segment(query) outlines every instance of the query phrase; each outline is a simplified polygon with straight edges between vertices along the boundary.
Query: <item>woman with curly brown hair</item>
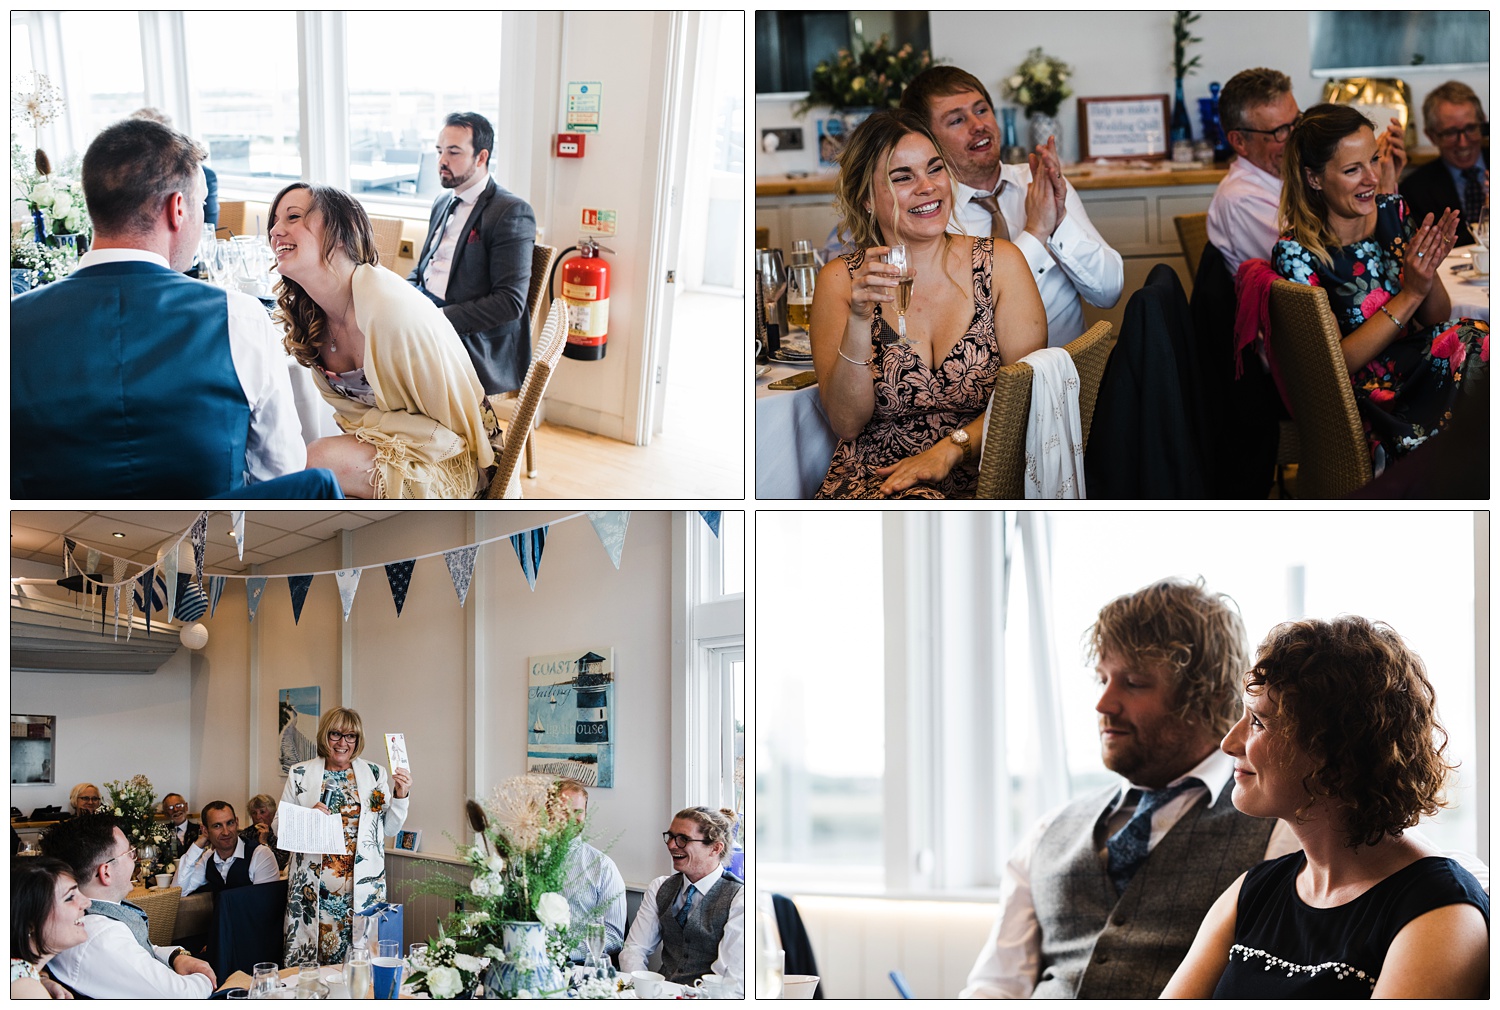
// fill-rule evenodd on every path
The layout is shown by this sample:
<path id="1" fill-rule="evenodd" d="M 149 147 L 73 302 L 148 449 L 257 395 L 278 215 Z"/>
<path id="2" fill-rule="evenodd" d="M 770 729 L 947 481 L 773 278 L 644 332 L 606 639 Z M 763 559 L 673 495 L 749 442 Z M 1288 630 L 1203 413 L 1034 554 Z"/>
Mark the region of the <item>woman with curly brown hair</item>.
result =
<path id="1" fill-rule="evenodd" d="M 1304 850 L 1260 864 L 1239 877 L 1216 902 L 1163 996 L 1193 998 L 1475 998 L 1488 990 L 1488 898 L 1476 877 L 1409 830 L 1442 807 L 1444 782 L 1453 768 L 1444 758 L 1447 736 L 1437 719 L 1434 694 L 1421 661 L 1390 627 L 1347 615 L 1330 622 L 1311 620 L 1280 625 L 1268 636 L 1245 680 L 1244 715 L 1224 740 L 1223 750 L 1235 759 L 1233 802 L 1245 814 L 1282 818 L 1296 834 Z"/>
<path id="2" fill-rule="evenodd" d="M 308 446 L 308 467 L 326 467 L 335 473 L 346 496 L 353 498 L 473 498 L 480 488 L 483 471 L 495 461 L 489 435 L 499 427 L 485 411 L 484 394 L 471 361 L 452 326 L 433 303 L 396 274 L 378 267 L 371 223 L 359 203 L 338 189 L 298 182 L 283 189 L 271 204 L 269 236 L 280 274 L 277 319 L 286 329 L 286 350 L 311 371 L 320 393 L 334 408 L 338 424 L 346 434 L 319 439 Z"/>
<path id="3" fill-rule="evenodd" d="M 999 368 L 1047 345 L 1047 314 L 1024 256 L 1007 240 L 949 235 L 946 230 L 953 210 L 951 185 L 945 162 L 920 116 L 903 110 L 881 110 L 871 115 L 852 134 L 841 156 L 834 204 L 859 251 L 832 261 L 820 273 L 812 305 L 811 346 L 821 399 L 832 428 L 841 439 L 817 498 L 973 498 L 985 410 Z M 906 306 L 898 302 L 898 267 L 884 261 L 893 244 L 905 244 L 909 273 Z M 906 337 L 898 337 L 897 309 L 904 309 Z"/>

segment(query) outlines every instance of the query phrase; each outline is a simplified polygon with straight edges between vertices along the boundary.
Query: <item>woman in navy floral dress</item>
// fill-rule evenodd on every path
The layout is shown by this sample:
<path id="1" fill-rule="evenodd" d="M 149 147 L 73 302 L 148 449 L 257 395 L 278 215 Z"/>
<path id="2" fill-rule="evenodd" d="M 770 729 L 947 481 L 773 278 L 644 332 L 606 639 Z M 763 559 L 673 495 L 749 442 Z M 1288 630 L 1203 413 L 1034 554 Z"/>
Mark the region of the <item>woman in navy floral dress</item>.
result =
<path id="1" fill-rule="evenodd" d="M 1324 287 L 1343 336 L 1342 346 L 1377 473 L 1448 425 L 1459 396 L 1488 367 L 1488 324 L 1480 320 L 1450 319 L 1451 303 L 1436 270 L 1455 242 L 1459 216 L 1457 210 L 1416 222 L 1395 189 L 1401 158 L 1388 156 L 1367 118 L 1348 106 L 1324 104 L 1306 111 L 1286 146 L 1281 214 L 1288 230 L 1272 251 L 1273 268 L 1285 279 Z"/>
<path id="2" fill-rule="evenodd" d="M 921 118 L 899 109 L 875 112 L 853 132 L 841 157 L 835 204 L 860 251 L 831 261 L 820 273 L 812 307 L 811 344 L 821 400 L 832 427 L 841 439 L 817 498 L 973 498 L 986 407 L 1001 367 L 1046 345 L 1046 313 L 1024 257 L 1009 241 L 946 234 L 952 210 L 951 188 L 944 160 Z M 896 300 L 898 268 L 882 260 L 894 243 L 905 243 L 913 280 L 906 320 L 907 340 L 900 340 Z"/>

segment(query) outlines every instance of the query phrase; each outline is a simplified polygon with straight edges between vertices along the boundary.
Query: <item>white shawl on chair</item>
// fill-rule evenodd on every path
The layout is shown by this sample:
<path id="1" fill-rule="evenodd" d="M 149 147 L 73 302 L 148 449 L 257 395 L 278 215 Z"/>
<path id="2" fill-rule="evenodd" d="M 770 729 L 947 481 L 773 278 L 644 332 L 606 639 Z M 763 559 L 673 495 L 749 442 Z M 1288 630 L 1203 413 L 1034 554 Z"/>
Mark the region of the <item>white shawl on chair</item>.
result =
<path id="1" fill-rule="evenodd" d="M 1033 369 L 1031 407 L 1026 440 L 1025 496 L 1029 499 L 1082 499 L 1086 497 L 1083 460 L 1083 441 L 1079 401 L 1080 382 L 1072 357 L 1063 347 L 1040 349 L 1021 359 Z"/>

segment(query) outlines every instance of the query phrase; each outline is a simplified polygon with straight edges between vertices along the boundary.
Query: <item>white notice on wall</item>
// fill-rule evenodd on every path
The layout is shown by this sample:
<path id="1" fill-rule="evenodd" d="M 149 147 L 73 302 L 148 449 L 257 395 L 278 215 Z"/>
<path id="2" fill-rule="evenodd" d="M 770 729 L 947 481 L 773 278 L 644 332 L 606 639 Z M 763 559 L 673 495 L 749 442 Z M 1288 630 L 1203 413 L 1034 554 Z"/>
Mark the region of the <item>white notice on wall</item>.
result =
<path id="1" fill-rule="evenodd" d="M 284 802 L 279 803 L 277 818 L 277 847 L 285 851 L 313 854 L 343 854 L 347 851 L 341 815 L 334 813 L 324 813 L 318 810 Z"/>

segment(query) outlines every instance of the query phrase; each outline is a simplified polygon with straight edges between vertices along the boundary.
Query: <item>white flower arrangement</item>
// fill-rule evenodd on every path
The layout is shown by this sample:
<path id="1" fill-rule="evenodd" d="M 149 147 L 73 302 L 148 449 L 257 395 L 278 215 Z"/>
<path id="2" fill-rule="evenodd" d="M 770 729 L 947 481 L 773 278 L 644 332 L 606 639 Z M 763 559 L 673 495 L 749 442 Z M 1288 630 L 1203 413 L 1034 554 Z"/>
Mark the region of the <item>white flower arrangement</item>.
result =
<path id="1" fill-rule="evenodd" d="M 1017 71 L 1003 82 L 1005 96 L 1023 106 L 1028 116 L 1038 112 L 1055 117 L 1062 101 L 1074 93 L 1067 83 L 1073 71 L 1072 67 L 1055 57 L 1045 55 L 1038 46 L 1031 50 Z"/>
<path id="2" fill-rule="evenodd" d="M 536 905 L 537 919 L 550 930 L 564 929 L 570 923 L 570 911 L 567 900 L 562 894 L 555 892 L 548 892 L 540 896 Z"/>
<path id="3" fill-rule="evenodd" d="M 408 975 L 413 993 L 427 993 L 434 999 L 449 999 L 473 993 L 490 961 L 490 957 L 478 957 L 462 953 L 453 938 L 444 936 L 440 930 L 439 936 L 432 942 L 423 956 L 419 960 L 407 959 Z"/>

